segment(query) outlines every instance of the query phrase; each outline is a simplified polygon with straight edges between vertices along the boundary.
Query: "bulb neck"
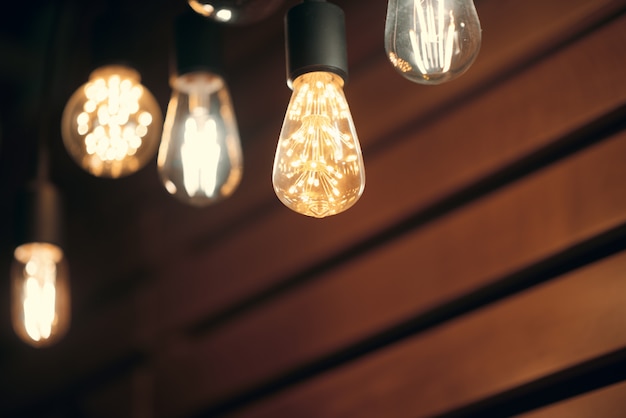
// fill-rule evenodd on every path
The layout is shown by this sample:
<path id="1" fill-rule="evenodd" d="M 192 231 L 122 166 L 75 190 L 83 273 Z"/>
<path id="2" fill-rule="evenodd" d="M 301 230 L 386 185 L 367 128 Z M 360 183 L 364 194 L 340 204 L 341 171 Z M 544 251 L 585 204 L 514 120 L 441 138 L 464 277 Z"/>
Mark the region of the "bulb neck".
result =
<path id="1" fill-rule="evenodd" d="M 190 9 L 177 17 L 174 23 L 174 65 L 173 71 L 179 76 L 190 73 L 197 72 L 208 72 L 219 74 L 222 72 L 222 58 L 223 52 L 221 28 L 218 23 L 202 16 Z"/>
<path id="2" fill-rule="evenodd" d="M 287 68 L 287 82 L 291 89 L 294 81 L 298 76 L 306 73 L 319 71 L 336 73 L 345 81 L 348 76 L 348 69 L 346 39 L 344 11 L 335 4 L 320 0 L 314 1 L 308 0 L 291 8 L 287 13 L 285 20 Z"/>
<path id="3" fill-rule="evenodd" d="M 44 181 L 36 181 L 29 184 L 20 194 L 17 201 L 17 219 L 16 246 L 34 242 L 43 243 L 49 243 L 62 247 L 63 242 L 62 201 L 60 194 L 57 189 L 52 183 Z"/>

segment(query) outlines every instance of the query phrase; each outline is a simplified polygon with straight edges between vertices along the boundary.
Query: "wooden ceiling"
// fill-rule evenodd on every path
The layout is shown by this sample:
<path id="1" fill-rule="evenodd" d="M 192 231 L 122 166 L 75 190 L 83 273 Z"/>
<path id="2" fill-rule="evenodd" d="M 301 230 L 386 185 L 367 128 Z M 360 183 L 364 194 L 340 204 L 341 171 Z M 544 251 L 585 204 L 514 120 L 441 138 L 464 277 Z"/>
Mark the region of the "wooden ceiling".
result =
<path id="1" fill-rule="evenodd" d="M 82 171 L 69 158 L 60 141 L 60 115 L 69 95 L 87 79 L 94 54 L 88 41 L 95 20 L 111 4 L 108 0 L 22 3 L 0 17 L 0 211 L 0 271 L 5 271 L 0 297 L 0 417 L 66 417 L 167 418 L 211 416 L 324 418 L 329 417 L 506 416 L 522 412 L 531 417 L 591 416 L 602 406 L 604 417 L 619 417 L 626 407 L 626 371 L 626 140 L 625 120 L 626 0 L 476 0 L 483 31 L 483 45 L 474 66 L 456 81 L 435 87 L 416 85 L 398 76 L 386 59 L 383 46 L 385 0 L 336 0 L 346 14 L 350 78 L 345 90 L 364 152 L 367 182 L 363 198 L 346 213 L 320 220 L 294 214 L 275 198 L 270 176 L 277 139 L 290 93 L 285 81 L 283 14 L 298 1 L 288 1 L 273 15 L 257 24 L 226 28 L 226 70 L 244 147 L 244 178 L 234 197 L 206 209 L 189 208 L 168 195 L 158 179 L 155 160 L 137 174 L 118 180 L 98 179 Z M 8 269 L 12 254 L 16 192 L 31 176 L 37 139 L 46 132 L 52 152 L 52 178 L 66 198 L 67 254 L 71 267 L 72 327 L 67 337 L 53 347 L 38 350 L 24 345 L 12 332 L 9 316 Z M 184 1 L 142 0 L 120 4 L 137 22 L 137 68 L 165 112 L 168 100 L 170 20 L 188 6 Z M 51 32 L 55 34 L 53 65 L 44 59 Z M 49 98 L 40 96 L 46 82 L 51 83 Z"/>

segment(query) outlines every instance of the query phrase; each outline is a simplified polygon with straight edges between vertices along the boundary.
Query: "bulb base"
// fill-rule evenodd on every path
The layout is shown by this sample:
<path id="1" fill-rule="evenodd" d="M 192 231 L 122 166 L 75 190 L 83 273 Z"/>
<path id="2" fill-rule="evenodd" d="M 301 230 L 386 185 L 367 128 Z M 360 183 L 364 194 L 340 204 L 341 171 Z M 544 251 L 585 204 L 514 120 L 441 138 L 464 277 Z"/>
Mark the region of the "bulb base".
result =
<path id="1" fill-rule="evenodd" d="M 348 76 L 348 69 L 344 12 L 339 6 L 323 1 L 307 1 L 291 8 L 287 13 L 285 20 L 287 75 L 287 82 L 290 88 L 293 88 L 293 81 L 299 76 L 306 73 L 319 71 L 335 73 L 346 81 Z"/>

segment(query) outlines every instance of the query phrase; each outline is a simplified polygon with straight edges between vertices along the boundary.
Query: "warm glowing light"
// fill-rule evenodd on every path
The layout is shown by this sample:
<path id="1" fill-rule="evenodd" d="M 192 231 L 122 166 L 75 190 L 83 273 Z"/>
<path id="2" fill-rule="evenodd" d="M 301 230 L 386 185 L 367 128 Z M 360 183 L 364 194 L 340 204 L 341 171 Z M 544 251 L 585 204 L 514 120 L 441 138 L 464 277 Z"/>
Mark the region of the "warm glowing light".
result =
<path id="1" fill-rule="evenodd" d="M 385 28 L 385 46 L 390 62 L 403 76 L 412 81 L 424 84 L 439 84 L 456 78 L 469 68 L 477 56 L 481 42 L 481 26 L 472 0 L 389 0 Z"/>
<path id="2" fill-rule="evenodd" d="M 32 243 L 19 246 L 15 251 L 11 275 L 13 292 L 12 303 L 13 326 L 17 334 L 25 341 L 34 346 L 43 346 L 51 343 L 67 332 L 70 318 L 68 274 L 62 250 L 55 245 L 44 243 Z"/>
<path id="3" fill-rule="evenodd" d="M 69 153 L 78 164 L 93 175 L 114 178 L 134 173 L 145 165 L 157 150 L 160 131 L 161 112 L 157 102 L 147 89 L 139 83 L 139 74 L 130 68 L 119 66 L 108 66 L 100 68 L 92 73 L 89 81 L 71 97 L 64 111 L 62 123 L 62 132 L 64 143 Z"/>
<path id="4" fill-rule="evenodd" d="M 168 107 L 158 159 L 158 169 L 166 190 L 184 202 L 197 206 L 209 205 L 231 195 L 241 180 L 243 168 L 243 159 L 237 126 L 229 94 L 223 79 L 216 75 L 205 72 L 194 72 L 175 78 L 172 82 L 173 94 Z"/>
<path id="5" fill-rule="evenodd" d="M 218 21 L 227 22 L 231 20 L 233 16 L 233 14 L 231 10 L 227 9 L 221 9 L 217 11 L 215 15 Z"/>
<path id="6" fill-rule="evenodd" d="M 296 212 L 309 216 L 320 218 L 340 213 L 353 206 L 363 193 L 365 182 L 364 166 L 360 147 L 348 105 L 343 92 L 343 79 L 336 74 L 324 72 L 312 72 L 299 76 L 293 83 L 293 92 L 280 135 L 273 168 L 273 183 L 276 194 L 285 205 Z"/>
<path id="7" fill-rule="evenodd" d="M 219 22 L 241 25 L 256 22 L 267 17 L 282 5 L 285 0 L 188 0 L 188 4 L 196 13 Z"/>

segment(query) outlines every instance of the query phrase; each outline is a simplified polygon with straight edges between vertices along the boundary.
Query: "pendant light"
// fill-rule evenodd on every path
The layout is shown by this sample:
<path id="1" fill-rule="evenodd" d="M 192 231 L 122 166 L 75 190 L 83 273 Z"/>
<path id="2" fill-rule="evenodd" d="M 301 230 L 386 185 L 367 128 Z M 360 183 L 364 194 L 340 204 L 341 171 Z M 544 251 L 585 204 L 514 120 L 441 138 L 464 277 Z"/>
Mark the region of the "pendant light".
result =
<path id="1" fill-rule="evenodd" d="M 17 213 L 19 217 L 17 243 L 11 268 L 11 308 L 13 329 L 21 339 L 32 346 L 39 347 L 50 345 L 62 337 L 69 330 L 71 312 L 70 305 L 69 276 L 68 264 L 62 248 L 61 234 L 62 230 L 62 204 L 59 192 L 54 185 L 45 179 L 37 179 L 21 192 Z"/>
<path id="2" fill-rule="evenodd" d="M 294 211 L 304 215 L 321 218 L 343 212 L 355 204 L 362 194 L 365 186 L 365 175 L 362 154 L 351 114 L 343 90 L 344 83 L 347 78 L 347 62 L 344 13 L 337 5 L 323 1 L 306 1 L 289 9 L 286 18 L 287 83 L 293 90 L 281 131 L 274 161 L 272 179 L 275 192 L 281 202 Z"/>
<path id="3" fill-rule="evenodd" d="M 243 157 L 236 119 L 229 92 L 225 81 L 220 74 L 221 53 L 220 28 L 215 23 L 190 11 L 179 16 L 175 23 L 176 70 L 171 79 L 172 95 L 168 106 L 158 158 L 158 172 L 167 191 L 183 202 L 196 206 L 206 206 L 226 198 L 234 192 L 241 180 L 243 169 Z"/>
<path id="4" fill-rule="evenodd" d="M 98 64 L 86 83 L 77 89 L 68 101 L 62 116 L 62 132 L 63 142 L 69 154 L 78 165 L 91 174 L 98 177 L 118 178 L 132 174 L 144 167 L 154 156 L 158 148 L 162 123 L 162 114 L 157 101 L 148 89 L 142 85 L 139 72 L 129 64 L 133 56 L 132 45 L 134 22 L 129 21 L 130 17 L 123 15 L 120 3 L 114 2 L 111 9 L 96 21 L 94 50 L 96 51 Z"/>
<path id="5" fill-rule="evenodd" d="M 477 57 L 481 43 L 481 27 L 473 0 L 389 0 L 385 25 L 385 47 L 388 58 L 396 70 L 406 78 L 417 83 L 434 85 L 452 80 L 465 72 Z"/>
<path id="6" fill-rule="evenodd" d="M 238 25 L 243 25 L 257 22 L 267 17 L 277 10 L 284 0 L 187 0 L 192 9 L 201 15 L 219 22 Z"/>
<path id="7" fill-rule="evenodd" d="M 47 346 L 57 341 L 68 332 L 71 317 L 69 275 L 68 263 L 63 250 L 63 213 L 62 200 L 58 190 L 49 179 L 50 169 L 49 140 L 52 95 L 52 89 L 56 84 L 56 58 L 58 54 L 60 40 L 67 35 L 59 24 L 61 8 L 56 6 L 50 16 L 50 33 L 43 62 L 42 81 L 41 108 L 37 126 L 38 132 L 36 175 L 18 194 L 17 199 L 13 260 L 10 269 L 11 293 L 11 316 L 13 329 L 22 340 L 28 344 L 37 347 Z"/>

